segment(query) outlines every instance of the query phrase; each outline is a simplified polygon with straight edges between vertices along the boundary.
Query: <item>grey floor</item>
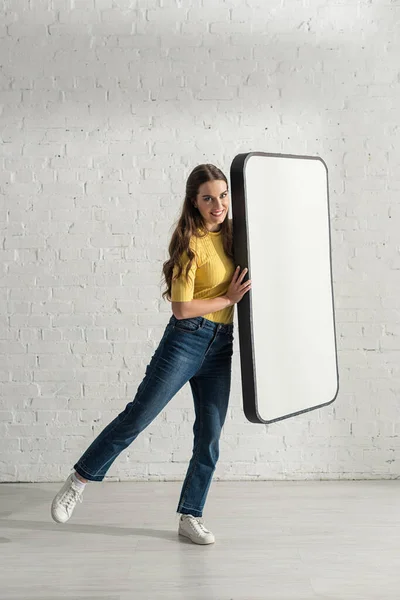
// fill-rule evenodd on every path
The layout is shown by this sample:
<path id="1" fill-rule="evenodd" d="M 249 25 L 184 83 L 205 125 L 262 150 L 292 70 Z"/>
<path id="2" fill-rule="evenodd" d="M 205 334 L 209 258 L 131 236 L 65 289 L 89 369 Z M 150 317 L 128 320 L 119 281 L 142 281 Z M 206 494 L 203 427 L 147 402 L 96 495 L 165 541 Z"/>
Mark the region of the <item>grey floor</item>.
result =
<path id="1" fill-rule="evenodd" d="M 63 525 L 53 523 L 49 511 L 51 500 L 61 484 L 0 484 L 0 600 L 137 600 L 270 600 L 340 600 L 349 599 L 400 600 L 400 485 L 398 481 L 213 482 L 204 514 L 205 522 L 217 538 L 214 545 L 198 546 L 177 536 L 176 504 L 181 483 L 159 483 L 107 482 L 87 484 L 83 503 L 78 505 L 70 521 Z"/>

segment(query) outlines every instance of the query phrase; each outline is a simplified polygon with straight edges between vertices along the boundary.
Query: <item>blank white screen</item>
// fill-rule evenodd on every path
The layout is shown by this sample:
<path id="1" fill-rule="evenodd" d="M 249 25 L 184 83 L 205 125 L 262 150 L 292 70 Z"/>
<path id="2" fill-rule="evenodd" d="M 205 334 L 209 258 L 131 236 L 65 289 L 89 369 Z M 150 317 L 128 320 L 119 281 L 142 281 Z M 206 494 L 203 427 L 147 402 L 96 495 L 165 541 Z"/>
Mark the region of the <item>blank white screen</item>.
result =
<path id="1" fill-rule="evenodd" d="M 321 160 L 284 157 L 249 156 L 244 171 L 248 235 L 249 269 L 252 286 L 252 329 L 257 406 L 260 417 L 265 421 L 308 409 L 332 401 L 338 390 L 329 237 L 329 224 L 326 168 Z"/>

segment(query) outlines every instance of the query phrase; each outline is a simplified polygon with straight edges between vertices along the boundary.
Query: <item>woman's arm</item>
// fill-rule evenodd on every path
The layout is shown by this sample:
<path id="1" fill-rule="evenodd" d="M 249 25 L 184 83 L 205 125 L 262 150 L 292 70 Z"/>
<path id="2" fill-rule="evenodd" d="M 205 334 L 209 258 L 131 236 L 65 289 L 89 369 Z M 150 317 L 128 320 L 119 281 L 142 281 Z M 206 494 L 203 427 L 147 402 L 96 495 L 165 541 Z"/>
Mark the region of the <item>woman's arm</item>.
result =
<path id="1" fill-rule="evenodd" d="M 194 299 L 190 301 L 182 302 L 172 301 L 172 310 L 174 315 L 177 319 L 192 318 L 221 310 L 234 304 L 226 295 L 210 299 Z"/>
<path id="2" fill-rule="evenodd" d="M 226 294 L 213 299 L 193 299 L 190 301 L 172 301 L 172 310 L 174 315 L 178 320 L 181 319 L 195 317 L 218 311 L 238 303 L 242 298 L 251 288 L 251 280 L 242 283 L 244 277 L 249 270 L 245 267 L 240 274 L 240 266 L 238 266 L 234 273 Z"/>

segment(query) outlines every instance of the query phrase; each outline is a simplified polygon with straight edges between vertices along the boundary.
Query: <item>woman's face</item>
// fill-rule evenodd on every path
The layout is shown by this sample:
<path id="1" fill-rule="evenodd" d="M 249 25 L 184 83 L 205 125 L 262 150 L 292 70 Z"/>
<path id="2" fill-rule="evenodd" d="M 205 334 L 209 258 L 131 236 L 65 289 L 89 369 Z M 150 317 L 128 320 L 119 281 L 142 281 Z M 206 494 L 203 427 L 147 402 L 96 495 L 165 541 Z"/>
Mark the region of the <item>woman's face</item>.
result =
<path id="1" fill-rule="evenodd" d="M 199 188 L 194 204 L 198 209 L 202 216 L 206 227 L 209 231 L 218 231 L 227 215 L 229 206 L 229 198 L 228 187 L 224 180 L 214 180 L 202 184 Z"/>

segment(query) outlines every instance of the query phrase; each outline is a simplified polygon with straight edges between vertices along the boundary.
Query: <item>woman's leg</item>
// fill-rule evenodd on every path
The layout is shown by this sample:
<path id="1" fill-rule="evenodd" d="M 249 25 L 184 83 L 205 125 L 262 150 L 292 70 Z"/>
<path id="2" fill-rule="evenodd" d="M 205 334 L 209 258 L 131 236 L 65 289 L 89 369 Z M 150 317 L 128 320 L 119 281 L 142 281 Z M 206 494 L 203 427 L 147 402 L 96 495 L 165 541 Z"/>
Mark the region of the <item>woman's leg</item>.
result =
<path id="1" fill-rule="evenodd" d="M 222 428 L 224 424 L 228 407 L 231 383 L 231 368 L 233 337 L 232 332 L 223 332 L 218 332 L 200 370 L 190 379 L 190 383 L 194 399 L 195 413 L 193 453 L 183 485 L 178 505 L 177 512 L 183 514 L 190 514 L 196 517 L 201 517 L 209 489 L 219 456 L 219 442 Z"/>
<path id="2" fill-rule="evenodd" d="M 84 485 L 78 481 L 79 477 L 84 480 L 101 481 L 117 456 L 149 425 L 184 384 L 198 371 L 213 335 L 213 329 L 203 327 L 204 318 L 198 317 L 180 322 L 172 316 L 163 337 L 146 370 L 146 374 L 138 389 L 134 399 L 97 437 L 74 466 L 77 475 L 71 474 L 53 500 L 51 511 L 52 517 L 56 522 L 64 523 L 70 518 L 78 500 L 81 502 Z"/>
<path id="3" fill-rule="evenodd" d="M 192 351 L 193 337 L 176 334 L 172 324 L 168 324 L 165 333 L 146 370 L 146 374 L 138 389 L 134 400 L 128 403 L 125 409 L 110 423 L 103 430 L 92 443 L 74 466 L 77 473 L 83 478 L 93 481 L 101 481 L 112 464 L 119 454 L 133 442 L 136 438 L 156 417 L 165 407 L 172 398 L 195 373 L 202 361 L 202 355 Z"/>

